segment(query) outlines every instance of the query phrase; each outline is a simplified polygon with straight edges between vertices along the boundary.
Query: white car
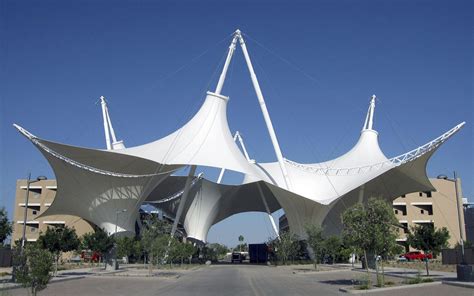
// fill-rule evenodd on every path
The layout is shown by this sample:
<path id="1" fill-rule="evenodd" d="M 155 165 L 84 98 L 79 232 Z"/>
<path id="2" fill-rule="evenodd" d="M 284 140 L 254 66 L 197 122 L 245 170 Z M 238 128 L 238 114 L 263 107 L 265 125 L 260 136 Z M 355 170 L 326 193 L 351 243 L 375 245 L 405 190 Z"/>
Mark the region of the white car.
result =
<path id="1" fill-rule="evenodd" d="M 397 261 L 401 262 L 405 262 L 408 261 L 407 258 L 402 255 L 401 254 L 398 258 L 397 256 Z"/>

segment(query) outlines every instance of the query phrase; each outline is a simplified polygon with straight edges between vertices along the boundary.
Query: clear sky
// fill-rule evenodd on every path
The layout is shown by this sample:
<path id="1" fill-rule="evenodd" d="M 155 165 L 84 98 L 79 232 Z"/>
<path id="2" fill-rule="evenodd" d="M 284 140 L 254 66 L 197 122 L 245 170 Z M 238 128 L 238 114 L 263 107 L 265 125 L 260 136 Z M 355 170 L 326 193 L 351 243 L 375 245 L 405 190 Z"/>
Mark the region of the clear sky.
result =
<path id="1" fill-rule="evenodd" d="M 139 145 L 165 136 L 188 121 L 203 101 L 206 90 L 214 90 L 233 31 L 239 28 L 245 33 L 248 47 L 285 157 L 300 162 L 320 162 L 344 153 L 355 143 L 362 127 L 370 96 L 375 93 L 378 97 L 375 118 L 381 149 L 390 157 L 403 153 L 433 139 L 462 121 L 467 121 L 466 127 L 439 149 L 429 163 L 429 176 L 450 175 L 455 169 L 463 180 L 464 195 L 474 202 L 473 121 L 473 86 L 472 1 L 375 1 L 37 1 L 14 1 L 0 0 L 0 125 L 0 185 L 1 203 L 12 213 L 16 179 L 26 178 L 27 174 L 55 177 L 47 162 L 36 149 L 11 126 L 18 123 L 40 137 L 74 145 L 99 148 L 105 148 L 100 107 L 96 103 L 100 95 L 106 96 L 117 135 L 128 146 Z M 276 160 L 240 49 L 235 55 L 223 93 L 231 97 L 227 114 L 231 129 L 241 131 L 252 158 L 262 162 Z M 265 241 L 271 234 L 271 226 L 263 213 L 238 214 L 212 228 L 208 239 L 236 246 L 238 234 L 242 234 L 251 242 Z M 212 180 L 217 178 L 217 170 L 205 175 Z M 233 182 L 237 178 L 230 173 L 224 181 Z"/>

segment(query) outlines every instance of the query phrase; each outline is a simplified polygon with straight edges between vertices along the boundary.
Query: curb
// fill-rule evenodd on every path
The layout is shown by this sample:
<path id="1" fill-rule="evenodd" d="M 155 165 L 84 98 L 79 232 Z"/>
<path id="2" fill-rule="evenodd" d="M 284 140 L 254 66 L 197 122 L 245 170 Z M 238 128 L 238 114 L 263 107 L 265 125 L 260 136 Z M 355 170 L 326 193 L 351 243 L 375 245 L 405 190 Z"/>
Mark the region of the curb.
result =
<path id="1" fill-rule="evenodd" d="M 417 288 L 421 287 L 432 286 L 440 285 L 443 283 L 441 282 L 432 282 L 428 283 L 425 283 L 408 285 L 398 286 L 383 288 L 379 288 L 363 290 L 355 290 L 349 287 L 347 288 L 340 288 L 339 291 L 342 292 L 350 294 L 360 294 L 373 293 L 389 291 L 395 290 L 399 290 L 413 288 Z"/>
<path id="2" fill-rule="evenodd" d="M 414 278 L 417 276 L 415 275 L 411 276 L 406 274 L 405 275 L 399 274 L 393 274 L 389 272 L 391 271 L 385 271 L 385 276 L 396 277 L 396 278 L 409 279 Z M 441 281 L 444 279 L 449 278 L 442 275 L 430 275 L 429 278 L 431 278 L 435 281 Z M 365 269 L 361 269 L 353 268 L 355 269 L 351 269 L 351 271 L 360 272 L 362 272 L 366 273 Z M 370 270 L 369 268 L 369 272 L 373 274 L 377 274 L 375 270 Z M 425 277 L 425 275 L 421 275 L 421 277 Z"/>
<path id="3" fill-rule="evenodd" d="M 73 276 L 75 277 L 57 278 L 52 278 L 50 281 L 50 283 L 64 282 L 65 281 L 80 279 L 87 277 L 85 276 Z M 1 286 L 0 287 L 0 291 L 7 290 L 11 290 L 15 289 L 22 288 L 21 284 L 15 283 L 7 283 L 7 285 Z"/>
<path id="4" fill-rule="evenodd" d="M 469 282 L 471 283 L 465 282 L 458 282 L 442 281 L 442 284 L 447 285 L 455 286 L 460 287 L 474 289 L 474 282 Z"/>

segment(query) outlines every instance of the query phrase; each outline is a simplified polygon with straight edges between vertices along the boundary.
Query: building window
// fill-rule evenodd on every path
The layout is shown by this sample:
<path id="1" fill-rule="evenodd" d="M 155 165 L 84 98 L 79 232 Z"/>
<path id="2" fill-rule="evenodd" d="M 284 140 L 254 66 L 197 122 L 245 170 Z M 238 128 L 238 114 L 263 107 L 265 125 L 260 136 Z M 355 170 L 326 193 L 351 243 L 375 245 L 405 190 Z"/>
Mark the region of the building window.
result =
<path id="1" fill-rule="evenodd" d="M 419 192 L 419 196 L 422 197 L 423 195 L 423 193 L 421 192 Z"/>
<path id="2" fill-rule="evenodd" d="M 405 194 L 400 196 L 403 198 L 407 197 L 406 196 Z"/>
<path id="3" fill-rule="evenodd" d="M 421 214 L 424 214 L 424 210 L 422 209 L 420 210 Z"/>
<path id="4" fill-rule="evenodd" d="M 401 223 L 401 224 L 403 228 L 403 233 L 406 234 L 408 233 L 408 223 Z"/>
<path id="5" fill-rule="evenodd" d="M 30 230 L 31 233 L 35 233 L 36 232 L 36 228 L 35 227 L 31 227 Z"/>
<path id="6" fill-rule="evenodd" d="M 35 210 L 33 210 L 32 213 L 32 215 L 37 215 L 37 211 Z"/>
<path id="7" fill-rule="evenodd" d="M 426 192 L 425 193 L 428 198 L 430 198 L 432 197 L 432 192 L 431 191 L 428 191 Z"/>
<path id="8" fill-rule="evenodd" d="M 395 205 L 393 206 L 395 214 L 400 214 L 404 216 L 408 215 L 407 214 L 407 209 L 406 205 Z"/>
<path id="9" fill-rule="evenodd" d="M 428 215 L 433 215 L 433 207 L 434 206 L 431 205 L 427 206 Z"/>
<path id="10" fill-rule="evenodd" d="M 41 197 L 41 194 L 42 190 L 40 189 L 32 188 L 34 189 L 30 189 L 29 193 L 29 197 L 32 198 L 37 199 Z"/>

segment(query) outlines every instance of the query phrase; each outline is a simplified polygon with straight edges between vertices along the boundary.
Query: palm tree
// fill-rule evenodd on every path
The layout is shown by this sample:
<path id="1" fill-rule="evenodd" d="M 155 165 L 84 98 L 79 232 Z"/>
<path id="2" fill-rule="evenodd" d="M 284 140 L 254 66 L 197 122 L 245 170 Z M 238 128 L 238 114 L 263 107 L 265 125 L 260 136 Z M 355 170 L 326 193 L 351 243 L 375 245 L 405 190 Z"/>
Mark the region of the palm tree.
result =
<path id="1" fill-rule="evenodd" d="M 240 251 L 242 251 L 242 243 L 244 240 L 243 234 L 242 236 L 241 234 L 238 238 L 239 242 L 240 242 L 239 247 L 240 245 Z"/>

